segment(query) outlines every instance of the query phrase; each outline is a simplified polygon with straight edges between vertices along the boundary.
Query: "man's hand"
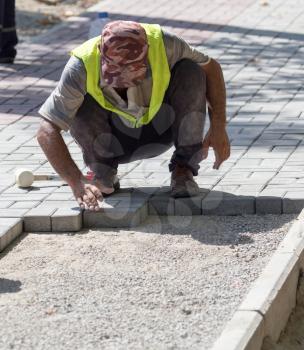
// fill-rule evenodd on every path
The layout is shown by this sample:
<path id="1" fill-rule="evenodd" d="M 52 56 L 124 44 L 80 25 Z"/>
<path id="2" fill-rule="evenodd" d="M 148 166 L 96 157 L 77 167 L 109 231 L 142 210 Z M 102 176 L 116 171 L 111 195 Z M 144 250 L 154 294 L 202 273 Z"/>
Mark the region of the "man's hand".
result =
<path id="1" fill-rule="evenodd" d="M 215 155 L 215 161 L 213 167 L 215 169 L 219 169 L 220 165 L 227 159 L 229 158 L 230 154 L 230 144 L 228 136 L 224 126 L 216 127 L 211 126 L 209 130 L 206 135 L 202 145 L 203 151 L 203 159 L 206 159 L 208 156 L 208 151 L 209 147 L 213 148 Z"/>
<path id="2" fill-rule="evenodd" d="M 206 75 L 207 81 L 207 88 L 206 95 L 208 103 L 208 109 L 211 126 L 203 142 L 203 159 L 207 158 L 209 146 L 213 148 L 215 155 L 215 162 L 213 168 L 218 169 L 223 162 L 230 157 L 230 143 L 225 129 L 226 119 L 226 94 L 225 83 L 222 70 L 220 65 L 216 60 L 211 59 L 208 64 L 201 65 Z"/>
<path id="3" fill-rule="evenodd" d="M 69 184 L 77 201 L 81 209 L 88 209 L 92 211 L 98 211 L 100 208 L 98 202 L 103 200 L 102 193 L 110 194 L 110 193 L 114 192 L 114 187 L 110 188 L 103 186 L 100 182 L 96 180 L 94 181 L 90 181 L 84 178 L 74 184 Z"/>

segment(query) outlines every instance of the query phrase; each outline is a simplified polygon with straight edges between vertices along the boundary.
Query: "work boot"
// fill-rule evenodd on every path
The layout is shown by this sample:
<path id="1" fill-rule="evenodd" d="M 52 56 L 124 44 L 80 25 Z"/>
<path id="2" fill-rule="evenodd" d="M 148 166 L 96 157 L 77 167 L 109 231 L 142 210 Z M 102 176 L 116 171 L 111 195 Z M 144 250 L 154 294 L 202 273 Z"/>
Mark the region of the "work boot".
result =
<path id="1" fill-rule="evenodd" d="M 199 194 L 199 187 L 193 178 L 193 174 L 191 170 L 185 167 L 181 167 L 177 165 L 173 171 L 172 170 L 171 179 L 171 196 L 176 198 L 187 197 L 191 197 Z"/>

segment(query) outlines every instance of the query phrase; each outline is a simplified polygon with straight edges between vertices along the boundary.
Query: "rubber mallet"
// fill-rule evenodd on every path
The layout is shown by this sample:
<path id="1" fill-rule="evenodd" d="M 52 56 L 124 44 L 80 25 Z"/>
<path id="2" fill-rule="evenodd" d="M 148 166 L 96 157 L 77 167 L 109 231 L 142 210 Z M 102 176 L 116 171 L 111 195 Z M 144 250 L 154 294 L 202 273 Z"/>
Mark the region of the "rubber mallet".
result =
<path id="1" fill-rule="evenodd" d="M 30 187 L 33 183 L 35 181 L 54 180 L 52 179 L 61 180 L 61 178 L 57 175 L 34 175 L 32 171 L 28 169 L 22 168 L 16 170 L 15 175 L 15 181 L 17 186 L 23 188 Z"/>

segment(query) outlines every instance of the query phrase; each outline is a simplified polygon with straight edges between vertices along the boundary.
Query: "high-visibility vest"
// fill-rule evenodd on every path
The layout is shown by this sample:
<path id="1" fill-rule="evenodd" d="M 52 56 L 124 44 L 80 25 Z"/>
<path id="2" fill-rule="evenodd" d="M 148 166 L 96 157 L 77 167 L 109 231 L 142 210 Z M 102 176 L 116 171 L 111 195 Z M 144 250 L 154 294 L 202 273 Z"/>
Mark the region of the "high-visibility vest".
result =
<path id="1" fill-rule="evenodd" d="M 100 105 L 104 108 L 113 112 L 127 119 L 133 127 L 140 127 L 150 122 L 159 110 L 164 98 L 165 93 L 168 87 L 170 80 L 170 71 L 162 35 L 161 26 L 154 24 L 147 24 L 139 23 L 145 30 L 148 42 L 148 59 L 152 72 L 152 81 L 153 79 L 152 92 L 149 107 L 147 111 L 142 117 L 138 118 L 126 112 L 121 110 L 114 106 L 105 98 L 99 85 L 100 73 L 100 58 L 101 54 L 99 48 L 101 40 L 100 36 L 90 39 L 72 51 L 71 54 L 77 57 L 83 61 L 87 75 L 86 85 L 87 91 L 96 101 Z"/>

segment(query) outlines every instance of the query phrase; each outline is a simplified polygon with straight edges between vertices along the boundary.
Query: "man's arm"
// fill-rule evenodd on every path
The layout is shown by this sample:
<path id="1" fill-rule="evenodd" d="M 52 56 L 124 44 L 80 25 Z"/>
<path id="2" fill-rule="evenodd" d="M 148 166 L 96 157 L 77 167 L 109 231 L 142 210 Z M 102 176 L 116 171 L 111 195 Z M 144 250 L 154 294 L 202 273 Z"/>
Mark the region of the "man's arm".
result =
<path id="1" fill-rule="evenodd" d="M 63 180 L 65 180 L 71 188 L 77 201 L 81 208 L 87 208 L 91 210 L 98 210 L 99 206 L 97 200 L 103 197 L 101 191 L 108 193 L 114 192 L 110 189 L 103 188 L 100 183 L 91 183 L 87 181 L 73 160 L 65 143 L 60 133 L 60 129 L 48 120 L 43 120 L 37 133 L 37 139 L 41 147 L 50 163 Z"/>
<path id="2" fill-rule="evenodd" d="M 60 80 L 56 88 L 38 112 L 44 117 L 37 134 L 37 139 L 47 158 L 57 173 L 69 184 L 80 207 L 95 210 L 99 209 L 97 199 L 102 199 L 101 191 L 105 193 L 112 193 L 112 189 L 104 188 L 97 180 L 93 183 L 89 182 L 85 179 L 72 158 L 60 132 L 62 129 L 67 131 L 76 113 L 83 102 L 86 91 L 86 72 L 82 62 L 75 57 L 71 57 L 65 67 Z"/>
<path id="3" fill-rule="evenodd" d="M 82 177 L 82 173 L 81 172 L 73 160 L 63 139 L 60 132 L 60 129 L 55 125 L 49 121 L 43 120 L 37 133 L 37 139 L 47 158 L 55 170 L 61 177 L 64 180 L 71 186 L 72 186 L 80 181 Z"/>
<path id="4" fill-rule="evenodd" d="M 221 67 L 219 63 L 212 58 L 209 63 L 201 65 L 206 75 L 207 89 L 206 95 L 208 103 L 208 110 L 210 118 L 210 128 L 203 142 L 203 159 L 207 158 L 209 147 L 213 147 L 216 159 L 213 168 L 218 169 L 221 164 L 230 157 L 230 145 L 227 133 L 226 132 L 226 92 L 224 79 Z"/>

